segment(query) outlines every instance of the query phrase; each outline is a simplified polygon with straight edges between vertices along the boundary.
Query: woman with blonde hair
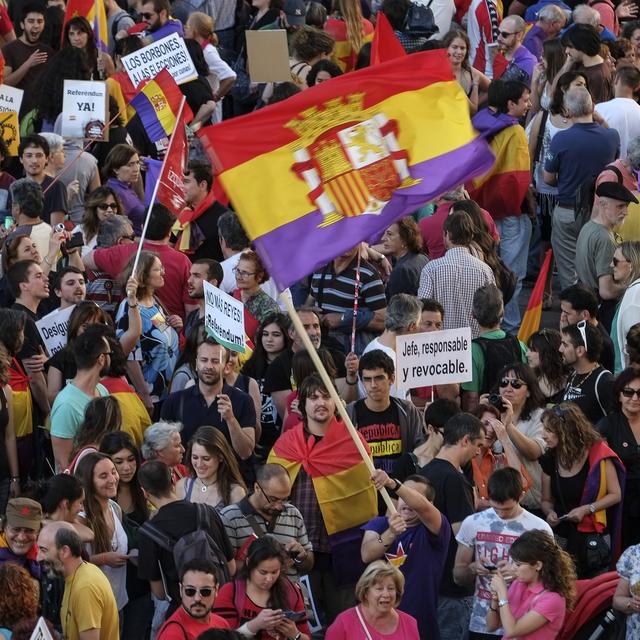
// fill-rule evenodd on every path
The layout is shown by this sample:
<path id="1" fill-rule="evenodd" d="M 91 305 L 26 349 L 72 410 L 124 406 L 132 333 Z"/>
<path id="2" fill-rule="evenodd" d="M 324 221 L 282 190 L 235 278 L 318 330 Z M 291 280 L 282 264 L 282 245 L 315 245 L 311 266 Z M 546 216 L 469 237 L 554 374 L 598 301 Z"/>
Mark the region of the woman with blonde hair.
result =
<path id="1" fill-rule="evenodd" d="M 629 364 L 627 355 L 625 351 L 625 341 L 628 331 L 638 320 L 640 309 L 640 241 L 625 241 L 616 247 L 612 260 L 613 276 L 614 282 L 619 285 L 625 285 L 627 288 L 618 306 L 612 324 L 612 340 L 614 345 L 615 359 L 615 374 L 619 373 Z"/>
<path id="2" fill-rule="evenodd" d="M 327 630 L 325 640 L 348 640 L 352 638 L 376 638 L 383 637 L 387 640 L 418 640 L 419 636 L 416 619 L 397 609 L 404 591 L 405 579 L 399 569 L 383 560 L 377 560 L 368 565 L 355 586 L 355 595 L 360 604 L 339 614 L 333 624 Z"/>
<path id="3" fill-rule="evenodd" d="M 557 637 L 563 624 L 566 612 L 571 609 L 576 597 L 575 584 L 576 580 L 575 569 L 570 556 L 558 546 L 552 536 L 541 530 L 530 530 L 523 533 L 511 546 L 509 552 L 515 566 L 515 579 L 509 587 L 502 576 L 496 572 L 491 583 L 492 599 L 487 615 L 487 631 L 494 631 L 502 627 L 505 640 L 518 637 L 553 639 Z"/>
<path id="4" fill-rule="evenodd" d="M 362 15 L 360 0 L 333 0 L 332 7 L 332 14 L 325 23 L 324 30 L 334 38 L 336 44 L 333 53 L 333 61 L 345 72 L 351 71 L 355 68 L 358 54 L 363 45 L 373 39 L 373 26 L 369 20 L 365 19 Z"/>
<path id="5" fill-rule="evenodd" d="M 222 118 L 222 100 L 229 92 L 235 83 L 237 75 L 221 57 L 217 48 L 218 40 L 215 30 L 215 22 L 213 18 L 202 12 L 192 12 L 185 25 L 185 37 L 194 39 L 201 47 L 209 72 L 207 79 L 211 87 L 216 105 L 212 122 L 219 122 Z"/>

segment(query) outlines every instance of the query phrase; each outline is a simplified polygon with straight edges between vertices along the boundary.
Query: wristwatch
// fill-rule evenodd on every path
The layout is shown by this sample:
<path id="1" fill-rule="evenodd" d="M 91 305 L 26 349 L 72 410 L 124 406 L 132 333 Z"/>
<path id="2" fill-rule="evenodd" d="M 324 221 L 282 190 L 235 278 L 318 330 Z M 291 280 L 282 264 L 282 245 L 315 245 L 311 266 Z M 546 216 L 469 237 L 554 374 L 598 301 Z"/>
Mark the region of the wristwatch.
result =
<path id="1" fill-rule="evenodd" d="M 498 607 L 500 608 L 508 604 L 510 604 L 509 603 L 508 599 L 504 598 L 506 599 L 499 599 L 498 603 Z"/>
<path id="2" fill-rule="evenodd" d="M 597 510 L 596 509 L 594 504 L 593 503 L 588 506 L 590 514 L 595 514 Z"/>

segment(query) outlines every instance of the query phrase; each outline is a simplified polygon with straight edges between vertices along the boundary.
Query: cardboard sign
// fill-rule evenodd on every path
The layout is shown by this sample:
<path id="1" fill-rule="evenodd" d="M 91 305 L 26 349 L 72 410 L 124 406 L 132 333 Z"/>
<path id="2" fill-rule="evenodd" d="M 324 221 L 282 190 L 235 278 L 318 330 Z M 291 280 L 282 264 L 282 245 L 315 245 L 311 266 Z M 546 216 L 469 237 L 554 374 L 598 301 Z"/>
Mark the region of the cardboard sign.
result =
<path id="1" fill-rule="evenodd" d="M 237 300 L 220 289 L 204 281 L 205 309 L 205 330 L 221 344 L 232 350 L 243 354 L 245 349 L 244 306 L 241 301 Z"/>
<path id="2" fill-rule="evenodd" d="M 108 90 L 105 82 L 91 81 L 65 80 L 63 91 L 63 106 L 61 128 L 61 135 L 68 138 L 108 141 L 109 128 L 105 126 L 108 122 Z"/>
<path id="3" fill-rule="evenodd" d="M 245 30 L 247 49 L 247 68 L 251 81 L 255 83 L 262 82 L 292 82 L 292 75 L 290 67 L 286 30 Z"/>
<path id="4" fill-rule="evenodd" d="M 137 88 L 143 80 L 152 80 L 164 67 L 168 70 L 178 85 L 197 78 L 197 72 L 184 42 L 183 38 L 174 33 L 168 36 L 148 45 L 137 51 L 121 58 L 122 63 L 133 85 Z"/>
<path id="5" fill-rule="evenodd" d="M 30 640 L 53 640 L 53 637 L 48 629 L 43 617 L 40 617 L 32 634 L 30 637 Z"/>
<path id="6" fill-rule="evenodd" d="M 62 310 L 56 310 L 45 316 L 35 323 L 43 341 L 47 352 L 50 357 L 55 353 L 65 347 L 67 343 L 68 329 L 68 322 L 75 305 Z"/>
<path id="7" fill-rule="evenodd" d="M 472 359 L 471 355 L 472 341 L 470 327 L 464 328 L 399 336 L 396 339 L 396 383 L 400 389 L 407 390 L 420 387 L 442 384 L 466 382 L 472 380 Z"/>
<path id="8" fill-rule="evenodd" d="M 0 113 L 0 135 L 6 144 L 8 149 L 9 156 L 18 156 L 18 152 L 20 140 L 19 129 L 18 113 L 14 111 L 7 111 Z"/>
<path id="9" fill-rule="evenodd" d="M 21 89 L 3 84 L 0 87 L 0 112 L 9 111 L 14 111 L 19 113 L 24 93 L 25 92 Z"/>

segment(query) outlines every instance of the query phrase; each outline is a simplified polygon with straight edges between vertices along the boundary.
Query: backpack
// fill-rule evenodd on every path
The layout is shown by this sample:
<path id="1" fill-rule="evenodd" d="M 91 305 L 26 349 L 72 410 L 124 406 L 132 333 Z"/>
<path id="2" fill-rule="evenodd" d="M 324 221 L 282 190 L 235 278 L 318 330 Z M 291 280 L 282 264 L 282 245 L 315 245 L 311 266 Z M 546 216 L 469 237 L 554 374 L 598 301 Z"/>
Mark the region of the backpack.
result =
<path id="1" fill-rule="evenodd" d="M 216 569 L 216 577 L 219 585 L 223 584 L 230 579 L 226 558 L 216 541 L 207 531 L 212 527 L 214 517 L 219 517 L 213 508 L 207 505 L 199 503 L 192 503 L 196 508 L 196 529 L 176 540 L 153 525 L 151 521 L 146 522 L 139 528 L 139 533 L 143 533 L 159 546 L 167 551 L 172 553 L 176 569 L 179 575 L 182 565 L 194 559 L 206 559 L 212 562 Z"/>
<path id="2" fill-rule="evenodd" d="M 483 383 L 479 391 L 479 395 L 489 393 L 494 389 L 498 382 L 498 374 L 505 366 L 522 361 L 522 351 L 519 340 L 515 337 L 507 334 L 504 338 L 498 339 L 492 339 L 480 337 L 473 339 L 472 342 L 478 344 L 482 350 L 485 362 L 484 370 Z"/>
<path id="3" fill-rule="evenodd" d="M 583 226 L 590 220 L 595 198 L 596 182 L 599 174 L 593 175 L 589 178 L 580 184 L 576 192 L 575 203 L 575 218 L 576 232 L 579 234 Z M 623 177 L 619 169 L 614 164 L 609 164 L 603 168 L 600 173 L 606 170 L 612 170 L 616 175 L 618 184 L 623 185 Z"/>
<path id="4" fill-rule="evenodd" d="M 433 0 L 429 0 L 428 4 L 424 5 L 411 2 L 406 15 L 402 31 L 405 34 L 415 37 L 429 38 L 440 30 L 435 21 L 433 12 L 430 8 Z"/>

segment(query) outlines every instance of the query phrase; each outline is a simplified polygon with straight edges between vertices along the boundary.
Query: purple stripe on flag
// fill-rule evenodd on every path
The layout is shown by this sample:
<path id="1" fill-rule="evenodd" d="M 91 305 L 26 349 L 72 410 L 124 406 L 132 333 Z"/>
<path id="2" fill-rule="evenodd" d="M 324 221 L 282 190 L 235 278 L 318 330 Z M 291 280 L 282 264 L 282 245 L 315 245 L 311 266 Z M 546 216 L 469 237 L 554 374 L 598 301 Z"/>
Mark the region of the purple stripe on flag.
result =
<path id="1" fill-rule="evenodd" d="M 149 140 L 154 143 L 168 137 L 163 127 L 151 102 L 143 90 L 134 97 L 131 101 L 131 105 L 139 116 L 148 136 Z"/>
<path id="2" fill-rule="evenodd" d="M 396 220 L 415 211 L 440 195 L 462 184 L 471 178 L 486 173 L 495 162 L 495 158 L 484 140 L 477 138 L 470 143 L 453 151 L 410 167 L 411 177 L 423 180 L 414 186 L 396 191 L 391 199 L 380 214 L 369 214 L 346 218 L 325 227 L 318 226 L 322 221 L 322 214 L 316 210 L 253 240 L 255 245 L 269 273 L 282 290 L 353 247 L 360 241 L 378 239 L 384 230 Z"/>
<path id="3" fill-rule="evenodd" d="M 150 203 L 155 185 L 159 180 L 162 167 L 162 161 L 153 159 L 145 156 L 143 159 L 146 164 L 145 191 L 145 206 L 148 207 Z"/>

